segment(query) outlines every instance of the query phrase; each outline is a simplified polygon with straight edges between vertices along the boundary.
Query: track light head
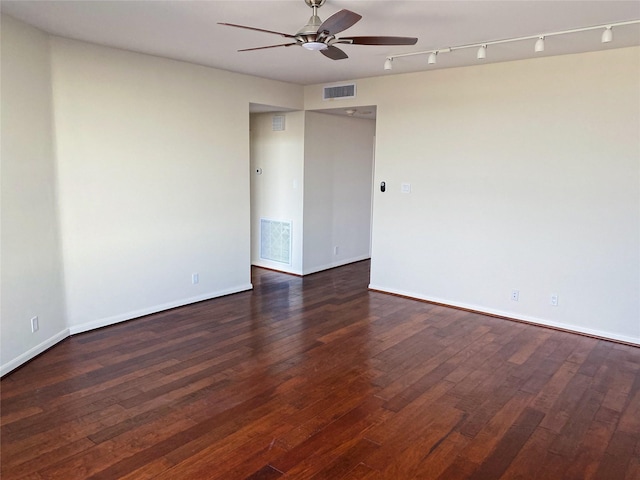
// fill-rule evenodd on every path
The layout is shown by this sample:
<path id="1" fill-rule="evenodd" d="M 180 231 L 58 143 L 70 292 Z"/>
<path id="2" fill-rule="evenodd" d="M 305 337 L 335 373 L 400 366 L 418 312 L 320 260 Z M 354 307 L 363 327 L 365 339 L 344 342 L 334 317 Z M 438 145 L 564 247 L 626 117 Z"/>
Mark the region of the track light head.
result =
<path id="1" fill-rule="evenodd" d="M 384 65 L 384 70 L 387 71 L 391 71 L 393 67 L 392 66 L 392 57 L 391 59 L 390 57 L 386 59 Z"/>
<path id="2" fill-rule="evenodd" d="M 612 28 L 611 26 L 607 26 L 602 34 L 601 41 L 603 43 L 608 43 L 612 42 L 613 38 Z"/>
<path id="3" fill-rule="evenodd" d="M 430 65 L 436 64 L 437 60 L 437 52 L 431 52 L 428 58 L 428 59 L 427 63 Z"/>
<path id="4" fill-rule="evenodd" d="M 543 52 L 545 49 L 545 40 L 544 36 L 540 36 L 536 42 L 535 43 L 534 48 L 534 52 L 538 53 L 539 52 Z"/>
<path id="5" fill-rule="evenodd" d="M 485 59 L 486 57 L 487 46 L 488 45 L 484 44 L 478 49 L 477 55 L 477 59 Z"/>

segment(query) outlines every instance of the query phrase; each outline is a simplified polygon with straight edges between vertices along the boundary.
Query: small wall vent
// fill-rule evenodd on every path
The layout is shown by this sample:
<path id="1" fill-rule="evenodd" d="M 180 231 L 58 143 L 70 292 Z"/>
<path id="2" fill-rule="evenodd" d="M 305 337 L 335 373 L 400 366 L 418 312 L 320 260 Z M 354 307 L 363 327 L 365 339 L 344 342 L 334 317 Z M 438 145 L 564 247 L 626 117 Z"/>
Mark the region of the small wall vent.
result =
<path id="1" fill-rule="evenodd" d="M 345 84 L 341 85 L 327 86 L 323 88 L 323 100 L 328 100 L 340 98 L 354 98 L 356 95 L 356 84 Z"/>
<path id="2" fill-rule="evenodd" d="M 291 264 L 291 221 L 279 221 L 262 218 L 260 220 L 260 258 L 263 259 L 287 264 Z"/>
<path id="3" fill-rule="evenodd" d="M 283 115 L 273 115 L 272 120 L 272 131 L 284 131 L 285 129 L 285 116 Z"/>

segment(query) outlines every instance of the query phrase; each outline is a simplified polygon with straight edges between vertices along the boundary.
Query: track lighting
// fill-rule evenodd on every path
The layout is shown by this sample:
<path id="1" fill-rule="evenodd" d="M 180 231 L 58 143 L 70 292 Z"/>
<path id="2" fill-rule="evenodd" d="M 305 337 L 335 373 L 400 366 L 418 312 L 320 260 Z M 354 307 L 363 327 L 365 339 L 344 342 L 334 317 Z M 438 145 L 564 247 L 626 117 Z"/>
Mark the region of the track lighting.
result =
<path id="1" fill-rule="evenodd" d="M 487 50 L 488 46 L 536 39 L 533 51 L 537 53 L 545 51 L 545 42 L 546 38 L 550 37 L 604 29 L 601 39 L 601 43 L 609 43 L 613 41 L 613 28 L 629 25 L 635 25 L 640 24 L 640 20 L 632 20 L 623 22 L 585 27 L 562 31 L 550 32 L 537 35 L 503 39 L 490 41 L 486 41 L 482 43 L 469 44 L 409 53 L 395 55 L 386 58 L 384 65 L 384 70 L 392 70 L 392 62 L 394 58 L 421 55 L 428 55 L 427 65 L 434 65 L 437 61 L 437 55 L 441 53 L 447 53 L 463 49 L 478 48 L 477 53 L 477 59 L 481 60 L 486 58 Z"/>

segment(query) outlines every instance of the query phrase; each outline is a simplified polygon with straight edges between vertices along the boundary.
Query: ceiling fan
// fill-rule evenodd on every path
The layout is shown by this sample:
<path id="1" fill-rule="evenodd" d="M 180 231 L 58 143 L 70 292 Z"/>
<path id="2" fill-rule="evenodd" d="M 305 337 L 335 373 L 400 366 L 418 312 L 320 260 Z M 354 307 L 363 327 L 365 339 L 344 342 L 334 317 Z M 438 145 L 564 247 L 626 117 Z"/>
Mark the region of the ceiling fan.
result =
<path id="1" fill-rule="evenodd" d="M 313 13 L 306 25 L 294 34 L 290 34 L 230 23 L 218 23 L 223 25 L 268 33 L 275 34 L 290 39 L 290 43 L 279 44 L 253 48 L 242 49 L 237 51 L 247 51 L 298 45 L 313 51 L 319 51 L 325 56 L 333 60 L 339 60 L 348 58 L 348 54 L 334 45 L 339 44 L 364 45 L 415 45 L 418 39 L 413 37 L 379 36 L 335 37 L 335 35 L 351 27 L 363 17 L 355 12 L 344 9 L 336 13 L 323 22 L 317 15 L 318 8 L 325 4 L 325 0 L 304 0 L 307 5 L 313 9 Z"/>

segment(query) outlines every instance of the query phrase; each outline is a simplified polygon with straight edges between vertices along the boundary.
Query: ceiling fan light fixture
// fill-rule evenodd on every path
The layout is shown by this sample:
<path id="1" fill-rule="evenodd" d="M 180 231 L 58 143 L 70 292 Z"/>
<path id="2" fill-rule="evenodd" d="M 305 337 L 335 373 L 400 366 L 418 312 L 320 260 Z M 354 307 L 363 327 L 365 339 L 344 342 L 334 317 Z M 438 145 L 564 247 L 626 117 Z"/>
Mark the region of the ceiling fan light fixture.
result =
<path id="1" fill-rule="evenodd" d="M 328 45 L 324 43 L 320 42 L 314 42 L 307 42 L 302 44 L 302 48 L 303 47 L 308 50 L 313 51 L 320 51 L 325 49 L 328 48 Z"/>

